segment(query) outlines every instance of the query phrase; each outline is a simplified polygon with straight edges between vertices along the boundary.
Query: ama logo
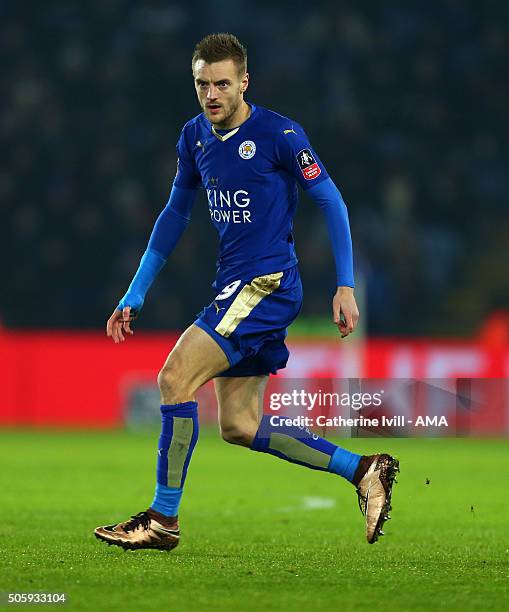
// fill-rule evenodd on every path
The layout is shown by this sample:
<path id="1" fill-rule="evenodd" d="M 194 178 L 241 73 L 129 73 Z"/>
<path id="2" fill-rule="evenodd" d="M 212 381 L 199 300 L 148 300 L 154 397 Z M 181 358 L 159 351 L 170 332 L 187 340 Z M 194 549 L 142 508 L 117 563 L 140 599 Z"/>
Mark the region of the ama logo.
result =
<path id="1" fill-rule="evenodd" d="M 319 166 L 315 160 L 312 153 L 311 153 L 310 149 L 303 149 L 297 154 L 296 158 L 299 165 L 301 171 L 303 175 L 306 180 L 311 180 L 317 178 L 321 174 L 321 170 Z"/>
<path id="2" fill-rule="evenodd" d="M 448 423 L 445 416 L 437 417 L 439 416 L 418 416 L 415 423 L 416 427 L 420 426 L 427 427 L 439 427 L 444 426 L 448 427 Z"/>

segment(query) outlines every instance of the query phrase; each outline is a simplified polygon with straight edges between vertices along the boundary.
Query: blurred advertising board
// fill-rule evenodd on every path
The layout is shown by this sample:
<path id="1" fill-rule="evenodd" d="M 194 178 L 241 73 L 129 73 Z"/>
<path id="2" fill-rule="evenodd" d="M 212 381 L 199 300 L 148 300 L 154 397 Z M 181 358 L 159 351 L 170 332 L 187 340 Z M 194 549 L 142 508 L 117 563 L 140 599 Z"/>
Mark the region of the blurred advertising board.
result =
<path id="1" fill-rule="evenodd" d="M 444 340 L 373 339 L 360 343 L 331 340 L 299 340 L 290 343 L 291 356 L 286 369 L 279 376 L 271 378 L 266 395 L 266 411 L 270 410 L 271 394 L 289 394 L 293 399 L 273 414 L 319 417 L 315 407 L 296 405 L 301 394 L 349 394 L 350 401 L 325 403 L 319 410 L 330 417 L 380 419 L 380 427 L 360 422 L 329 421 L 325 428 L 346 435 L 505 435 L 509 432 L 509 346 L 488 343 Z M 133 425 L 151 424 L 159 419 L 156 375 L 178 336 L 170 333 L 139 333 L 121 345 L 113 345 L 99 332 L 59 332 L 0 332 L 0 380 L 2 391 L 0 401 L 0 426 L 86 427 L 107 428 L 122 426 L 127 422 Z M 216 421 L 216 407 L 212 385 L 207 385 L 199 394 L 202 422 Z M 352 398 L 382 393 L 383 401 L 380 406 L 373 405 L 354 408 Z M 412 421 L 419 416 L 439 419 L 420 429 Z M 442 415 L 449 425 L 438 424 Z M 314 421 L 312 426 L 323 427 Z"/>

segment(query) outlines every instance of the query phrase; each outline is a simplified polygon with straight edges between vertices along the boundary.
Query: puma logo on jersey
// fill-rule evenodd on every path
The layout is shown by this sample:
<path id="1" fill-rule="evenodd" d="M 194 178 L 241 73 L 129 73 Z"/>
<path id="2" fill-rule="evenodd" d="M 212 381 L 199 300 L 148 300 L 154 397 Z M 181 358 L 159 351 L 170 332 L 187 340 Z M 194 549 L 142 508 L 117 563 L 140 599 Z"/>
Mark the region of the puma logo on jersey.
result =
<path id="1" fill-rule="evenodd" d="M 291 133 L 292 133 L 296 134 L 295 129 L 294 131 L 293 125 L 291 129 L 287 129 L 282 132 L 285 134 L 285 135 Z"/>
<path id="2" fill-rule="evenodd" d="M 202 149 L 204 153 L 205 149 L 205 145 L 199 140 L 195 143 L 195 146 Z"/>
<path id="3" fill-rule="evenodd" d="M 225 307 L 219 307 L 215 301 L 213 303 L 216 309 L 216 315 L 218 315 L 220 311 L 225 309 Z"/>

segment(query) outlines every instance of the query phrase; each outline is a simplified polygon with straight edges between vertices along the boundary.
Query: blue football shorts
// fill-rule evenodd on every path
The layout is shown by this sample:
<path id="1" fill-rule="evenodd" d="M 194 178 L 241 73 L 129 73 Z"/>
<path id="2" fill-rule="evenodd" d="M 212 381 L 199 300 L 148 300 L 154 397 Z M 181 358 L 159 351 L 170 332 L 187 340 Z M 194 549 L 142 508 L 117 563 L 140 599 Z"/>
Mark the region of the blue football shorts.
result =
<path id="1" fill-rule="evenodd" d="M 236 280 L 223 288 L 210 305 L 204 308 L 194 323 L 210 335 L 225 352 L 231 367 L 217 376 L 236 377 L 272 374 L 285 367 L 289 356 L 289 352 L 284 341 L 287 335 L 287 327 L 295 320 L 302 306 L 302 286 L 297 266 L 286 270 L 253 278 Z"/>

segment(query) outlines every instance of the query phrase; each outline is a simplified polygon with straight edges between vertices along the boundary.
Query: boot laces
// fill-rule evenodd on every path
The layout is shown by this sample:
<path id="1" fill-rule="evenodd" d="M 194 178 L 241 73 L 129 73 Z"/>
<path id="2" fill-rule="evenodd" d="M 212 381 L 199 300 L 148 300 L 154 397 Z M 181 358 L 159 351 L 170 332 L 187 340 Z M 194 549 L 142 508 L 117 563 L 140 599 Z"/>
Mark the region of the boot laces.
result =
<path id="1" fill-rule="evenodd" d="M 367 496 L 363 496 L 359 488 L 357 488 L 356 491 L 358 498 L 358 502 L 359 508 L 362 514 L 365 515 L 366 511 L 367 503 Z"/>
<path id="2" fill-rule="evenodd" d="M 137 529 L 141 525 L 144 529 L 148 529 L 150 522 L 150 518 L 146 512 L 142 512 L 131 516 L 131 520 L 125 523 L 123 527 L 124 531 L 128 532 Z"/>

